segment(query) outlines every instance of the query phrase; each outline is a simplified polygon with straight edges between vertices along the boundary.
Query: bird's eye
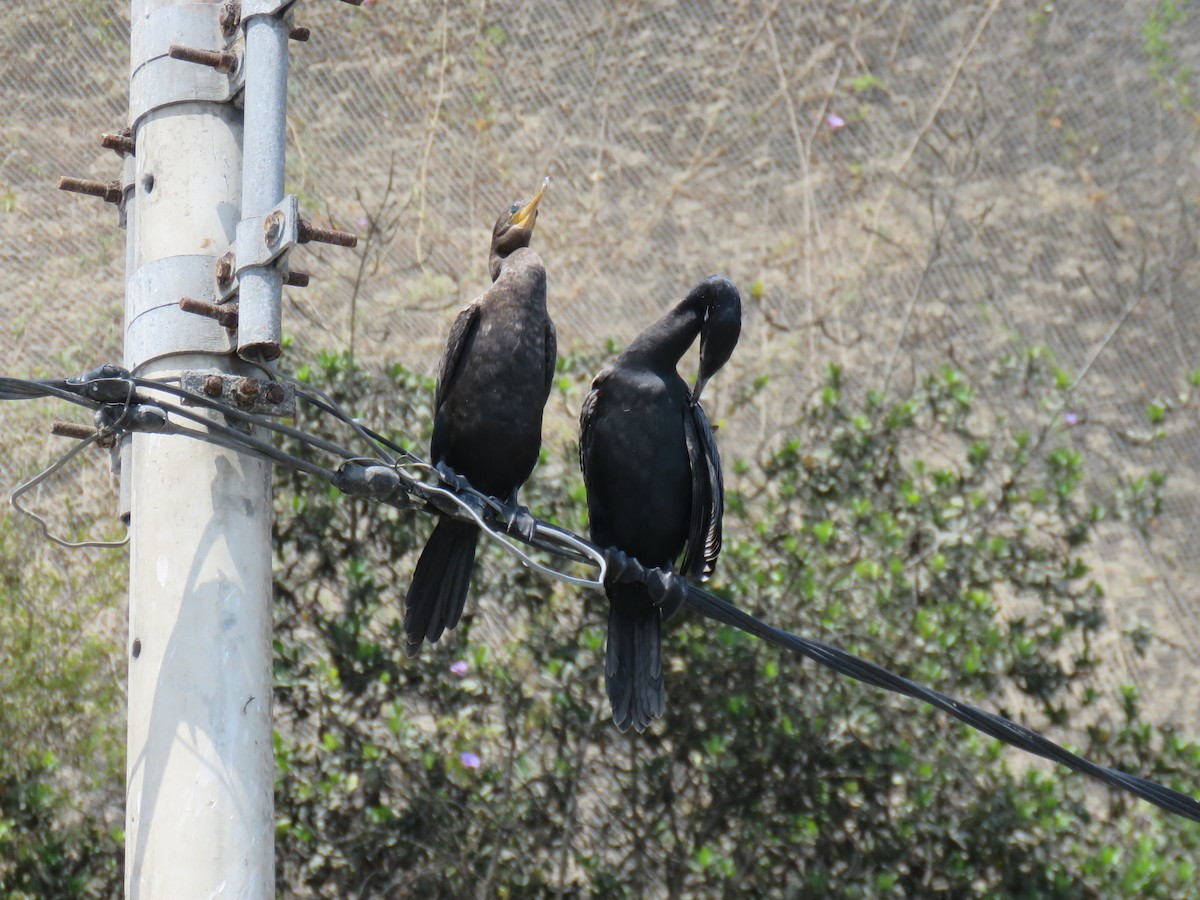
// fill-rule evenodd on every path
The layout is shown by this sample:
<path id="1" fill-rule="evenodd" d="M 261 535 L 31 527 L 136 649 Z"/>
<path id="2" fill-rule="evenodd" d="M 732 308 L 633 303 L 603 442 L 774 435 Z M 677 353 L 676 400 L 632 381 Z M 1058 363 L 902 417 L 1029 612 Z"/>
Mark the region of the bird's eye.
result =
<path id="1" fill-rule="evenodd" d="M 510 214 L 515 214 L 521 209 L 521 205 L 518 203 L 514 203 L 510 209 Z"/>

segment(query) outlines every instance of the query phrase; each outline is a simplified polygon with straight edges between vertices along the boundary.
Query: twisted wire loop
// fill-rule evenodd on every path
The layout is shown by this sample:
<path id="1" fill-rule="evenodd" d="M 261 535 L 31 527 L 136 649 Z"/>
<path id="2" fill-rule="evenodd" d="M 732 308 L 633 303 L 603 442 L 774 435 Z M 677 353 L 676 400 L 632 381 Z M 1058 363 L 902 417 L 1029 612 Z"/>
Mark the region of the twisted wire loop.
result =
<path id="1" fill-rule="evenodd" d="M 126 546 L 129 541 L 128 533 L 123 540 L 115 541 L 87 540 L 83 541 L 72 541 L 59 537 L 51 531 L 49 522 L 40 514 L 21 503 L 22 496 L 47 480 L 83 451 L 99 442 L 103 436 L 100 431 L 82 440 L 69 450 L 49 467 L 12 490 L 9 497 L 10 503 L 19 513 L 37 522 L 44 537 L 57 545 L 70 549 L 96 548 L 109 549 Z"/>
<path id="2" fill-rule="evenodd" d="M 96 548 L 109 549 L 124 547 L 129 543 L 129 535 L 118 541 L 89 540 L 71 541 L 53 534 L 46 518 L 20 502 L 24 495 L 45 482 L 85 450 L 94 445 L 112 445 L 118 435 L 136 421 L 149 427 L 152 417 L 134 413 L 140 406 L 135 386 L 129 378 L 126 370 L 107 364 L 82 375 L 66 379 L 26 380 L 0 377 L 0 399 L 30 399 L 49 397 L 64 399 L 94 410 L 95 432 L 75 445 L 47 468 L 10 491 L 9 500 L 14 509 L 37 523 L 44 537 L 57 545 L 70 549 Z"/>
<path id="3" fill-rule="evenodd" d="M 1151 780 L 1093 763 L 1026 727 L 922 685 L 836 647 L 774 627 L 670 570 L 646 567 L 617 548 L 601 548 L 552 523 L 534 518 L 532 530 L 523 534 L 507 529 L 519 510 L 475 490 L 463 479 L 451 476 L 355 420 L 325 393 L 291 376 L 265 369 L 271 375 L 295 384 L 299 398 L 350 429 L 375 455 L 364 456 L 329 440 L 181 388 L 167 381 L 140 378 L 117 366 L 105 365 L 75 378 L 35 380 L 0 377 L 0 401 L 55 397 L 93 410 L 97 430 L 10 494 L 12 507 L 40 524 L 44 536 L 65 547 L 116 547 L 129 542 L 68 542 L 52 535 L 45 519 L 19 502 L 22 496 L 57 472 L 88 447 L 136 432 L 184 436 L 255 456 L 290 469 L 321 478 L 348 495 L 384 503 L 400 509 L 422 509 L 470 522 L 530 568 L 570 584 L 600 590 L 612 583 L 643 583 L 652 601 L 667 618 L 685 607 L 709 620 L 735 628 L 867 685 L 920 700 L 1007 744 L 1058 763 L 1191 820 L 1200 821 L 1200 801 Z M 280 449 L 244 429 L 248 425 L 283 435 L 334 458 L 334 467 L 323 466 Z M 596 566 L 596 576 L 588 578 L 561 571 L 538 561 L 523 550 L 522 543 L 570 562 Z M 171 396 L 224 415 L 225 423 L 172 401 Z M 171 421 L 172 415 L 190 423 L 186 428 Z"/>

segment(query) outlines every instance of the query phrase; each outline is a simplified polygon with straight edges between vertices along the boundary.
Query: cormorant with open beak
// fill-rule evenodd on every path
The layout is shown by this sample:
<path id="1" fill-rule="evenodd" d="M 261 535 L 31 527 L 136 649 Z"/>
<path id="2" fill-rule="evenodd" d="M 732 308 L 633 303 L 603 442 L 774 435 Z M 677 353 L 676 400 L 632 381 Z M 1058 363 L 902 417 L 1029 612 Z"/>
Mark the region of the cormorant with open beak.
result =
<path id="1" fill-rule="evenodd" d="M 593 382 L 581 413 L 580 461 L 587 489 L 592 541 L 602 548 L 616 547 L 648 567 L 674 571 L 677 560 L 681 574 L 702 580 L 710 576 L 721 548 L 723 497 L 721 465 L 712 431 L 699 401 L 704 386 L 731 356 L 741 329 L 741 298 L 733 282 L 715 275 L 697 284 L 678 305 L 644 331 Z M 616 726 L 623 732 L 632 727 L 640 732 L 664 710 L 661 628 L 662 613 L 643 584 L 610 583 L 605 587 L 610 604 L 606 658 L 606 685 Z M 701 340 L 699 372 L 694 390 L 690 390 L 675 368 L 699 334 Z"/>
<path id="2" fill-rule="evenodd" d="M 435 400 L 431 458 L 441 472 L 465 478 L 476 490 L 511 504 L 536 463 L 540 451 L 543 409 L 549 394 L 556 362 L 556 331 L 547 311 L 545 267 L 539 255 L 529 247 L 539 204 L 548 185 L 548 178 L 531 199 L 513 204 L 500 215 L 493 229 L 489 263 L 492 286 L 460 312 L 452 327 L 440 365 Z M 434 641 L 458 623 L 468 591 L 479 532 L 475 525 L 443 517 L 432 533 L 417 564 L 406 601 L 405 628 L 409 654 L 416 653 L 424 639 Z"/>

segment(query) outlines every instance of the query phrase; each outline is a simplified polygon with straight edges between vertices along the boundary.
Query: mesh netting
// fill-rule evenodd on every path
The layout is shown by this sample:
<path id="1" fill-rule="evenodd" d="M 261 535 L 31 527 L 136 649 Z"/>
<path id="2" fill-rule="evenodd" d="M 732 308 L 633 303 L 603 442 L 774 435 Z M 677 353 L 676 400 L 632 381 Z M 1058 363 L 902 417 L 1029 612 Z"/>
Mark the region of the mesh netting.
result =
<path id="1" fill-rule="evenodd" d="M 1200 551 L 1192 522 L 1200 455 L 1189 410 L 1169 420 L 1163 437 L 1148 442 L 1147 404 L 1177 399 L 1199 357 L 1188 305 L 1196 278 L 1198 112 L 1188 84 L 1200 51 L 1196 11 L 1155 0 L 1119 4 L 889 0 L 873 3 L 707 2 L 552 0 L 471 3 L 382 0 L 362 7 L 307 0 L 298 11 L 313 40 L 293 47 L 288 184 L 310 217 L 363 234 L 358 253 L 306 246 L 292 260 L 314 283 L 285 297 L 285 326 L 306 352 L 352 346 L 363 358 L 397 360 L 431 373 L 453 313 L 486 285 L 487 234 L 499 208 L 553 177 L 534 240 L 549 269 L 551 307 L 564 351 L 626 341 L 699 278 L 720 270 L 737 280 L 750 304 L 735 368 L 710 390 L 718 414 L 737 379 L 770 373 L 773 386 L 755 407 L 732 416 L 722 440 L 726 457 L 747 456 L 799 413 L 829 361 L 843 363 L 855 385 L 900 389 L 949 356 L 981 384 L 1005 347 L 1045 344 L 1079 381 L 1075 438 L 1101 457 L 1170 473 L 1168 504 L 1152 537 L 1112 528 L 1095 551 L 1095 562 L 1111 601 L 1112 639 L 1103 649 L 1114 681 L 1131 678 L 1148 688 L 1159 720 L 1200 727 L 1200 701 L 1179 685 L 1197 663 Z M 37 1 L 4 10 L 1 55 L 0 258 L 6 280 L 0 346 L 10 375 L 68 374 L 119 357 L 124 242 L 112 207 L 55 190 L 58 174 L 115 179 L 120 163 L 95 138 L 125 125 L 128 11 L 122 0 Z M 1143 658 L 1119 633 L 1141 619 L 1160 637 Z M 556 410 L 548 426 L 561 436 L 574 428 L 567 412 Z M 14 441 L 0 473 L 11 477 L 21 450 Z"/>

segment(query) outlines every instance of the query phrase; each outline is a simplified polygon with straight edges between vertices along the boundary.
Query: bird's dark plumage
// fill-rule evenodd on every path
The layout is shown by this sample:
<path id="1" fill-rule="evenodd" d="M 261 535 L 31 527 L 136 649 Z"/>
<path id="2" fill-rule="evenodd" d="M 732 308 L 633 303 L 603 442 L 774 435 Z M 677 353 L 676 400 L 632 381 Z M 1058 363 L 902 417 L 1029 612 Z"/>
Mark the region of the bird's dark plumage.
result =
<path id="1" fill-rule="evenodd" d="M 494 284 L 459 314 L 452 327 L 439 370 L 431 451 L 432 462 L 450 467 L 479 491 L 511 503 L 532 471 L 540 451 L 542 415 L 552 381 L 556 359 L 556 333 L 546 306 L 546 273 L 540 256 L 529 248 L 538 205 L 545 190 L 545 184 L 533 198 L 503 211 L 494 228 L 488 267 Z M 459 622 L 469 586 L 479 529 L 469 524 L 443 518 L 436 527 L 419 559 L 406 601 L 405 630 L 410 654 L 416 652 L 425 638 L 433 642 Z"/>
<path id="2" fill-rule="evenodd" d="M 692 578 L 707 579 L 720 552 L 723 487 L 720 461 L 713 434 L 699 400 L 704 384 L 729 359 L 740 333 L 741 301 L 736 287 L 727 278 L 713 276 L 697 284 L 677 306 L 639 335 L 613 364 L 596 376 L 581 412 L 580 461 L 587 487 L 592 541 L 601 547 L 617 547 L 647 566 L 673 570 L 682 555 L 679 571 Z M 633 726 L 639 733 L 664 710 L 660 611 L 642 584 L 609 584 L 606 590 L 610 603 L 605 679 L 615 722 L 622 732 Z M 701 339 L 701 361 L 695 390 L 691 391 L 675 369 L 698 335 Z"/>

